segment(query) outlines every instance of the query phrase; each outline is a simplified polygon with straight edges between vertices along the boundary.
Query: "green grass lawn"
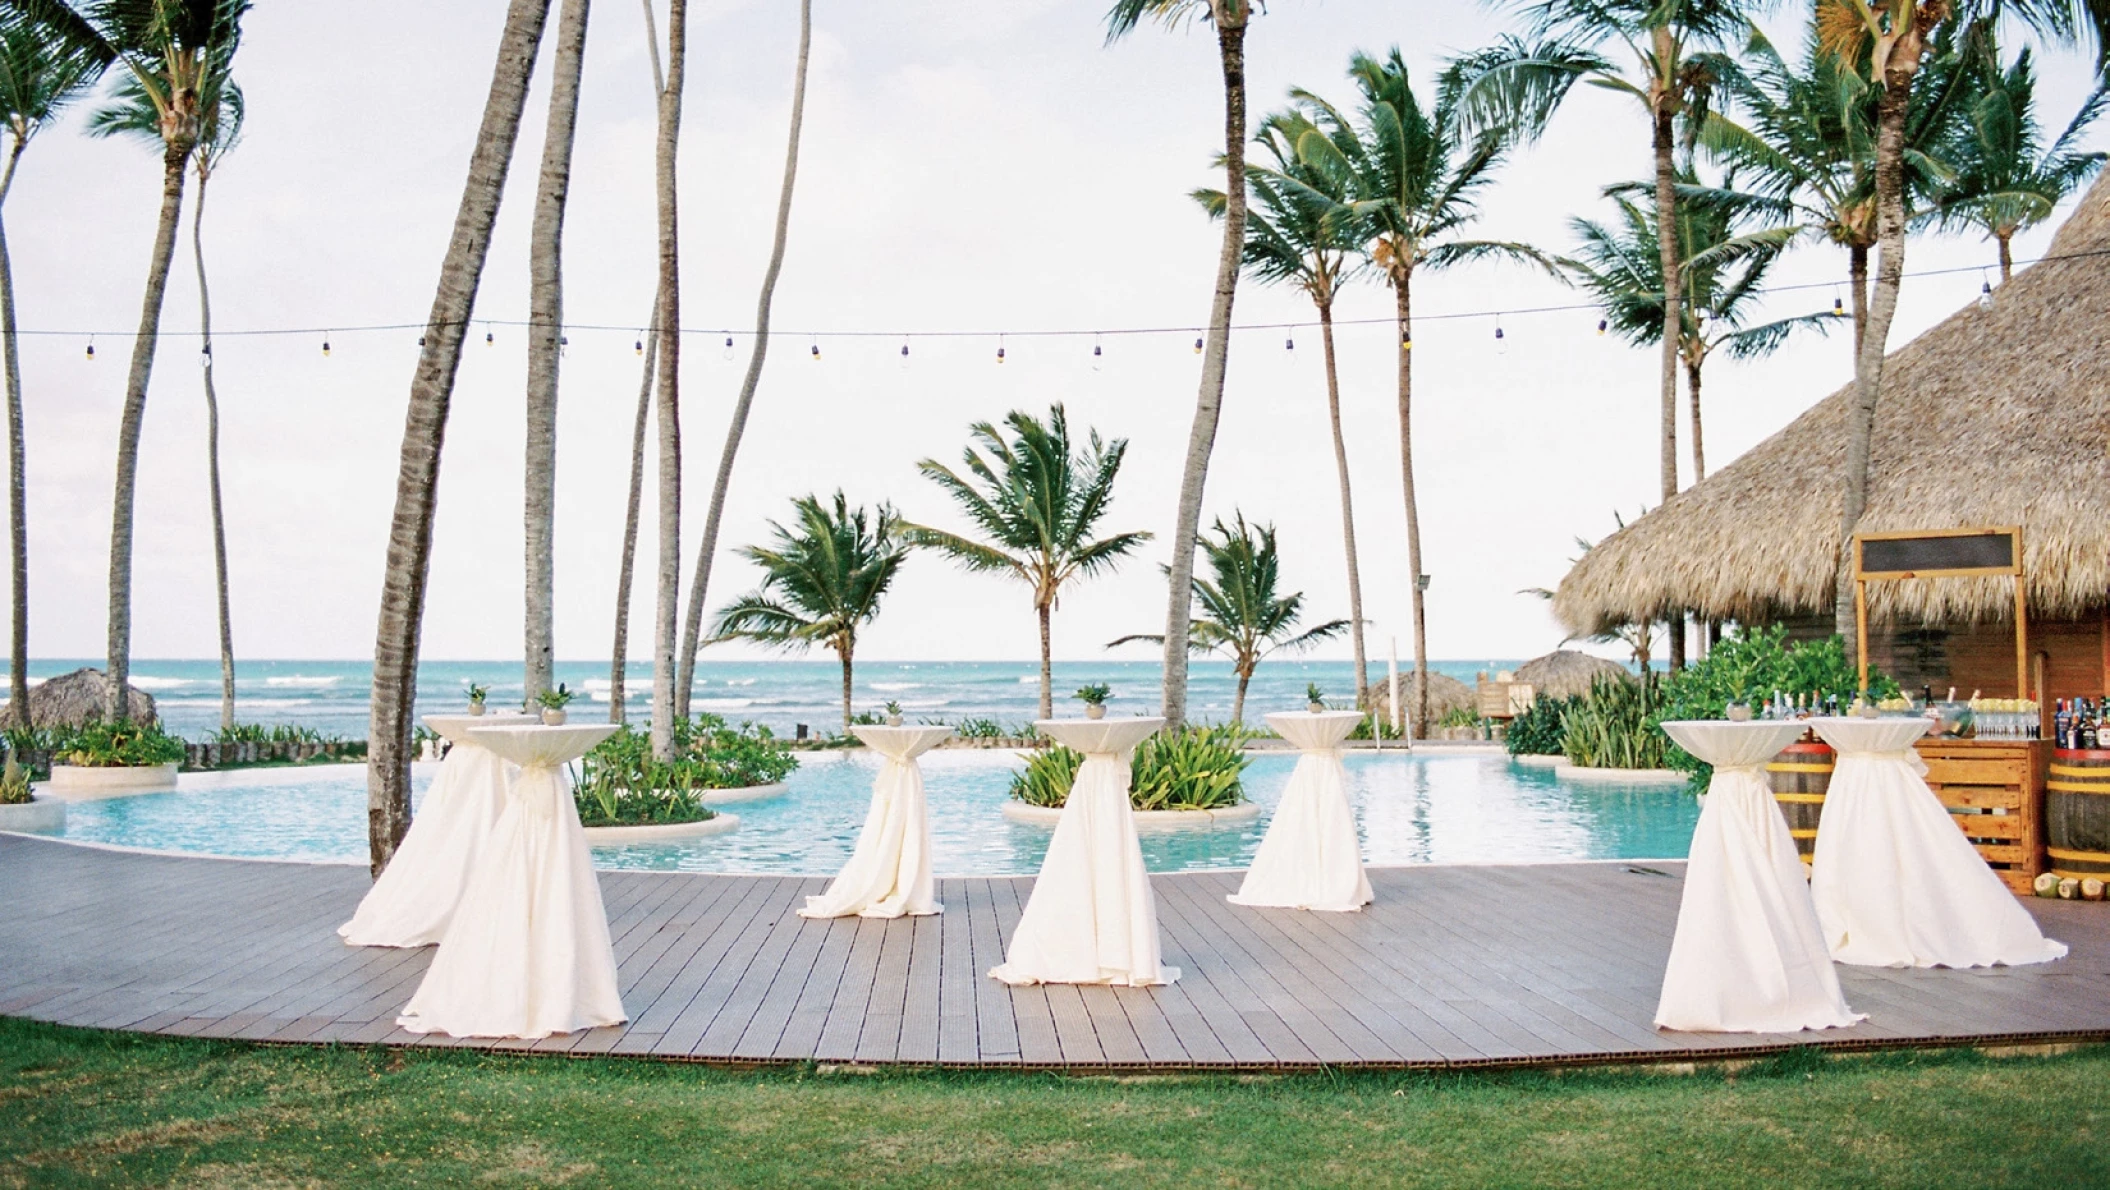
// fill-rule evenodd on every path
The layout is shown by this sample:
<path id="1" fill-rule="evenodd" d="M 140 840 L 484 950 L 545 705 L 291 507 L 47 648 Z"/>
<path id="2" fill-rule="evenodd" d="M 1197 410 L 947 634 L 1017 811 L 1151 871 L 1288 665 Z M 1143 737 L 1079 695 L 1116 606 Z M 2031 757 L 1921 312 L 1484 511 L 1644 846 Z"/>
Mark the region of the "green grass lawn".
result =
<path id="1" fill-rule="evenodd" d="M 1744 1185 L 1986 1186 L 2110 1184 L 2110 1047 L 2002 1060 L 1962 1050 L 1829 1059 L 1804 1051 L 1735 1072 L 1643 1073 L 1089 1077 L 911 1072 L 734 1071 L 629 1061 L 498 1057 L 470 1053 L 278 1048 L 89 1032 L 0 1019 L 0 1186 L 103 1184 L 278 1186 L 359 1184 L 1025 1186 Z"/>

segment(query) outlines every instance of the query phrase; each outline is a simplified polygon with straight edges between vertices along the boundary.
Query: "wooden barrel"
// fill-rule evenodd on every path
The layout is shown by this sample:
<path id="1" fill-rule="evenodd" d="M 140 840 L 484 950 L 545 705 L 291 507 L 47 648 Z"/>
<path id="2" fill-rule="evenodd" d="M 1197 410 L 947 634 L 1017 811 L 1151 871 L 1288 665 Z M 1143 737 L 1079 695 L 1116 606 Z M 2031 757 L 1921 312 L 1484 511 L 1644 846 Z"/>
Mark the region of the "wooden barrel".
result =
<path id="1" fill-rule="evenodd" d="M 1793 743 L 1780 752 L 1767 766 L 1770 787 L 1787 821 L 1801 858 L 1806 865 L 1811 862 L 1820 819 L 1834 767 L 1834 750 L 1820 740 Z"/>
<path id="2" fill-rule="evenodd" d="M 2044 818 L 2046 843 L 2052 871 L 2062 877 L 2110 879 L 2110 750 L 2060 750 L 2054 751 L 2045 788 Z"/>

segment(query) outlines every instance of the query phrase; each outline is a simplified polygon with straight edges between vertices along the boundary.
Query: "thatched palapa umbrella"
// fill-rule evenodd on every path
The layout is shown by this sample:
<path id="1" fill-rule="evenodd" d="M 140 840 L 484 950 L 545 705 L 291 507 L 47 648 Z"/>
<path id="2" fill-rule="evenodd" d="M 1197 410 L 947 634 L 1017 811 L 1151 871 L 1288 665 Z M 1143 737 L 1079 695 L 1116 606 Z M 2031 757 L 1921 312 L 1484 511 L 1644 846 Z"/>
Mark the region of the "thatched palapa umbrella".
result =
<path id="1" fill-rule="evenodd" d="M 1535 697 L 1564 698 L 1588 693 L 1597 677 L 1608 675 L 1631 679 L 1633 675 L 1623 665 L 1574 650 L 1560 650 L 1528 661 L 1514 672 L 1513 681 L 1531 686 Z"/>
<path id="2" fill-rule="evenodd" d="M 35 685 L 29 690 L 28 701 L 31 724 L 38 729 L 75 728 L 103 718 L 104 699 L 107 683 L 103 671 L 93 668 L 82 668 Z M 158 719 L 153 697 L 138 689 L 128 686 L 128 717 L 133 724 L 150 725 Z"/>

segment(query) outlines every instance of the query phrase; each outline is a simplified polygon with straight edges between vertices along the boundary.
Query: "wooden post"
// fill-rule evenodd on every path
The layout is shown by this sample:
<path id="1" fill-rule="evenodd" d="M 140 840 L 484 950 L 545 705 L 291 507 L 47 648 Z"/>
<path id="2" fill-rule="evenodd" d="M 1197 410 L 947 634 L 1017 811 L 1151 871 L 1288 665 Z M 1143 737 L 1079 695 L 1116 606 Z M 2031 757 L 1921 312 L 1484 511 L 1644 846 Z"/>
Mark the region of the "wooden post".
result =
<path id="1" fill-rule="evenodd" d="M 1865 691 L 1868 686 L 1868 665 L 1867 616 L 1865 581 L 1857 577 L 1855 584 L 1855 606 L 1858 660 L 1858 690 Z"/>
<path id="2" fill-rule="evenodd" d="M 2017 681 L 2015 698 L 2026 699 L 2030 697 L 2028 678 L 2028 632 L 2024 578 L 2019 568 L 2014 577 Z"/>

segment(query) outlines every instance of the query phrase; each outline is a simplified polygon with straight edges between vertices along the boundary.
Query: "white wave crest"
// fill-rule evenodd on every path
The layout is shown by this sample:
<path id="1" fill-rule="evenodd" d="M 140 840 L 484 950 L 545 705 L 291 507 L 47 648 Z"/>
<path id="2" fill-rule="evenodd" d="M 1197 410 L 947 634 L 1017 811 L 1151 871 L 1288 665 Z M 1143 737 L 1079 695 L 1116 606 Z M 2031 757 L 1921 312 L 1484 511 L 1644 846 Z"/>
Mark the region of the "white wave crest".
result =
<path id="1" fill-rule="evenodd" d="M 341 680 L 340 676 L 283 675 L 265 678 L 265 686 L 281 688 L 324 688 L 337 685 Z"/>

